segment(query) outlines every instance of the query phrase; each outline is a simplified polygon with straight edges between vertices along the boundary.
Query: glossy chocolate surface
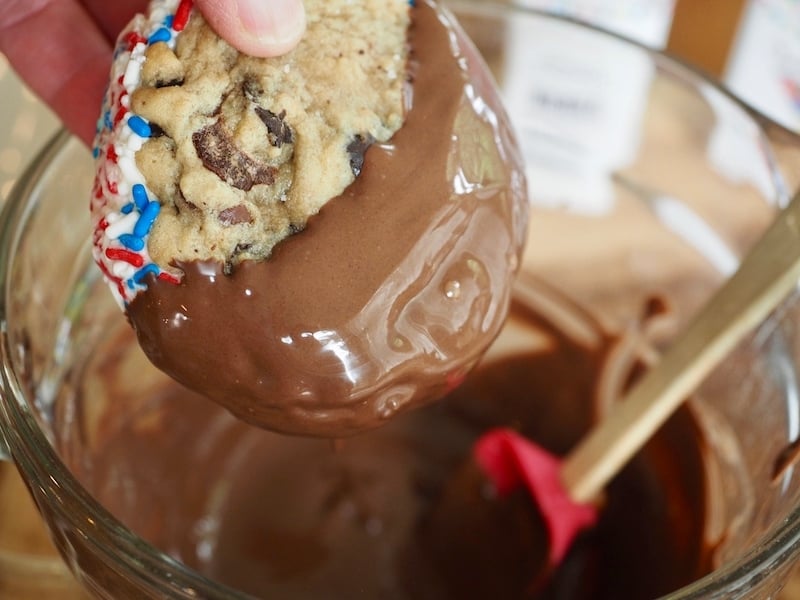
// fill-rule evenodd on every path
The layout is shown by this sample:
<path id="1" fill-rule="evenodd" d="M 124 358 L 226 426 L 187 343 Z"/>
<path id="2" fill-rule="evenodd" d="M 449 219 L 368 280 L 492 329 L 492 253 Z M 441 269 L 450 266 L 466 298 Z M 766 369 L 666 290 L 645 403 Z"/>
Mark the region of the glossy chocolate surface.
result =
<path id="1" fill-rule="evenodd" d="M 340 196 L 330 201 L 302 232 L 281 242 L 267 261 L 244 263 L 227 275 L 223 264 L 181 263 L 185 276 L 179 287 L 156 279 L 129 305 L 129 315 L 142 346 L 154 364 L 180 382 L 222 404 L 242 420 L 277 431 L 325 436 L 342 436 L 373 427 L 415 405 L 440 397 L 453 381 L 460 380 L 497 335 L 507 311 L 511 283 L 524 239 L 527 207 L 523 170 L 508 122 L 482 60 L 458 30 L 431 4 L 420 1 L 412 11 L 410 73 L 413 81 L 406 123 L 388 144 L 370 146 L 359 178 Z"/>

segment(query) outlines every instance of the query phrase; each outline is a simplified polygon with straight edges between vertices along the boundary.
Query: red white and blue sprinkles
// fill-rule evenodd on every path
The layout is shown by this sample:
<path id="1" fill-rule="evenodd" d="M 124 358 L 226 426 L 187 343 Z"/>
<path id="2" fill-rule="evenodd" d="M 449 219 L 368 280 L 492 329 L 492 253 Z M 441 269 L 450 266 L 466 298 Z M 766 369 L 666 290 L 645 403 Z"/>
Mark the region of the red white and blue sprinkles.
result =
<path id="1" fill-rule="evenodd" d="M 150 138 L 163 133 L 159 127 L 131 110 L 131 96 L 141 83 L 141 74 L 148 48 L 154 44 L 164 43 L 174 50 L 178 36 L 187 24 L 193 8 L 193 0 L 151 0 L 148 16 L 138 15 L 120 36 L 115 48 L 110 80 L 104 97 L 101 115 L 98 119 L 93 153 L 96 163 L 96 174 L 90 203 L 93 231 L 93 255 L 120 306 L 125 307 L 142 291 L 146 289 L 150 276 L 178 285 L 183 275 L 177 268 L 155 264 L 148 251 L 148 239 L 162 208 L 162 203 L 148 186 L 136 163 L 136 154 Z M 414 0 L 405 0 L 413 7 Z"/>
<path id="2" fill-rule="evenodd" d="M 153 0 L 148 17 L 139 15 L 121 35 L 116 46 L 109 85 L 105 94 L 101 116 L 98 121 L 93 152 L 97 167 L 91 202 L 92 223 L 94 228 L 93 245 L 94 258 L 111 287 L 117 301 L 124 307 L 141 291 L 146 288 L 148 274 L 177 285 L 181 274 L 163 269 L 151 260 L 147 248 L 148 237 L 161 209 L 161 202 L 148 188 L 135 162 L 135 154 L 154 133 L 153 127 L 144 118 L 130 111 L 130 95 L 138 86 L 147 48 L 154 43 L 164 42 L 174 49 L 177 37 L 184 28 L 192 11 L 192 0 Z"/>

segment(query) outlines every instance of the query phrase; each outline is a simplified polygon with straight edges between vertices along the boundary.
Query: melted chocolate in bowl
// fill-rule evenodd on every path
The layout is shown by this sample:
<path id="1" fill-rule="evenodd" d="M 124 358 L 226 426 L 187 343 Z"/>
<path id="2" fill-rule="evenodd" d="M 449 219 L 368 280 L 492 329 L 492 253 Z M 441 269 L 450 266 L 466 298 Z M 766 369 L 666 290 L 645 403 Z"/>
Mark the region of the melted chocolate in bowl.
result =
<path id="1" fill-rule="evenodd" d="M 521 160 L 507 119 L 482 59 L 456 26 L 428 2 L 419 2 L 412 12 L 410 68 L 413 92 L 405 123 L 387 145 L 373 145 L 366 153 L 361 176 L 340 196 L 330 201 L 302 232 L 281 242 L 267 261 L 245 263 L 226 276 L 222 264 L 180 263 L 185 276 L 179 287 L 153 278 L 128 308 L 141 345 L 154 364 L 186 386 L 222 404 L 243 420 L 278 431 L 338 437 L 375 426 L 412 406 L 443 396 L 450 382 L 461 379 L 500 331 L 509 303 L 511 283 L 523 244 L 528 206 Z"/>
<path id="2" fill-rule="evenodd" d="M 561 569 L 548 579 L 541 576 L 546 537 L 536 511 L 524 493 L 496 499 L 469 458 L 473 442 L 486 429 L 499 425 L 515 427 L 556 453 L 570 448 L 602 409 L 600 383 L 610 378 L 628 382 L 640 370 L 637 356 L 620 354 L 621 339 L 601 332 L 591 348 L 563 333 L 560 324 L 533 307 L 515 304 L 512 318 L 485 363 L 443 401 L 402 415 L 384 426 L 350 438 L 333 448 L 329 441 L 280 435 L 248 426 L 225 411 L 151 369 L 131 366 L 144 361 L 128 330 L 99 350 L 80 380 L 79 395 L 100 392 L 139 411 L 125 419 L 114 409 L 101 416 L 91 456 L 82 455 L 72 466 L 86 489 L 138 534 L 210 578 L 259 597 L 272 598 L 653 598 L 685 585 L 710 570 L 710 554 L 705 537 L 707 491 L 703 437 L 688 407 L 680 411 L 609 487 L 600 524 L 580 538 Z M 520 334 L 528 340 L 520 350 Z"/>

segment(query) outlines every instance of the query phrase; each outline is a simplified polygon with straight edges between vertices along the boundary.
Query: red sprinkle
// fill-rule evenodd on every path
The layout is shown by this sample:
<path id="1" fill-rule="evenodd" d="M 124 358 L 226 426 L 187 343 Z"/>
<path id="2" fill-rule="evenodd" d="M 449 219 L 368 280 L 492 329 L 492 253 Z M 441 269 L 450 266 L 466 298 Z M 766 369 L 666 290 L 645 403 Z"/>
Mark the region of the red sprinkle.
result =
<path id="1" fill-rule="evenodd" d="M 109 144 L 107 151 L 107 160 L 112 161 L 110 162 L 116 163 L 118 159 L 118 157 L 114 147 L 113 144 Z"/>
<path id="2" fill-rule="evenodd" d="M 98 225 L 98 229 L 101 230 L 105 230 L 108 226 L 109 224 L 105 218 L 103 218 L 99 221 Z"/>
<path id="3" fill-rule="evenodd" d="M 193 4 L 192 0 L 181 0 L 174 17 L 172 27 L 173 31 L 179 32 L 183 30 L 188 20 L 191 10 Z"/>
<path id="4" fill-rule="evenodd" d="M 126 249 L 116 248 L 109 248 L 104 252 L 108 258 L 112 260 L 120 260 L 128 263 L 138 268 L 144 264 L 144 260 L 142 256 L 136 253 Z"/>
<path id="5" fill-rule="evenodd" d="M 113 181 L 108 181 L 108 189 L 111 194 L 118 194 L 118 187 L 117 182 Z"/>
<path id="6" fill-rule="evenodd" d="M 179 279 L 173 275 L 165 271 L 162 271 L 158 274 L 157 278 L 172 284 L 177 285 L 180 283 Z"/>
<path id="7" fill-rule="evenodd" d="M 124 108 L 126 107 L 120 106 L 114 117 L 114 124 L 115 126 L 119 124 L 126 114 L 128 109 Z"/>
<path id="8" fill-rule="evenodd" d="M 138 43 L 146 43 L 147 39 L 135 31 L 132 31 L 125 35 L 124 40 L 127 44 L 127 50 L 132 51 Z"/>

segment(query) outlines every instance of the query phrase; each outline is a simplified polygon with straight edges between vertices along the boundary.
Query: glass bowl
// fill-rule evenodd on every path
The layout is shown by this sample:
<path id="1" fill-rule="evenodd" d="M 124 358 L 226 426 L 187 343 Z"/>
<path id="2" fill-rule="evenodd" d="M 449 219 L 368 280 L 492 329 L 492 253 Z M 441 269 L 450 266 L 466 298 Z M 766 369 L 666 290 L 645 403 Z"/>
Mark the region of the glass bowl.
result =
<path id="1" fill-rule="evenodd" d="M 587 390 L 594 400 L 590 410 L 558 392 L 523 423 L 555 452 L 565 452 L 618 399 L 637 371 L 654 362 L 682 325 L 728 275 L 796 187 L 799 140 L 750 111 L 706 79 L 681 64 L 618 37 L 574 23 L 499 3 L 465 2 L 451 5 L 492 69 L 519 134 L 527 164 L 532 204 L 531 224 L 511 318 L 481 369 L 520 355 L 549 356 L 567 346 L 596 361 Z M 160 394 L 167 382 L 140 354 L 127 325 L 91 261 L 87 201 L 93 169 L 89 151 L 63 133 L 52 140 L 15 187 L 0 218 L 0 265 L 3 383 L 0 426 L 11 456 L 37 505 L 63 558 L 83 586 L 97 598 L 246 598 L 254 590 L 270 595 L 256 580 L 238 586 L 226 572 L 225 545 L 232 516 L 240 506 L 257 516 L 260 496 L 292 484 L 267 476 L 268 466 L 243 460 L 268 434 L 247 427 L 200 399 L 175 401 Z M 792 452 L 799 437 L 797 299 L 790 299 L 716 371 L 675 419 L 692 420 L 691 437 L 677 425 L 667 425 L 667 439 L 705 461 L 701 476 L 684 485 L 701 498 L 693 511 L 713 570 L 661 591 L 671 598 L 772 598 L 800 554 L 800 489 Z M 579 374 L 577 363 L 564 370 L 551 369 L 542 388 L 568 390 Z M 582 415 L 564 436 L 549 436 L 574 410 Z M 231 506 L 230 489 L 243 485 L 248 501 Z M 152 542 L 168 529 L 171 537 L 157 549 Z M 367 519 L 364 527 L 380 533 L 381 523 Z M 272 543 L 276 551 L 289 552 L 286 540 Z M 173 502 L 179 493 L 194 500 L 191 505 Z M 249 516 L 235 526 L 247 530 Z"/>

